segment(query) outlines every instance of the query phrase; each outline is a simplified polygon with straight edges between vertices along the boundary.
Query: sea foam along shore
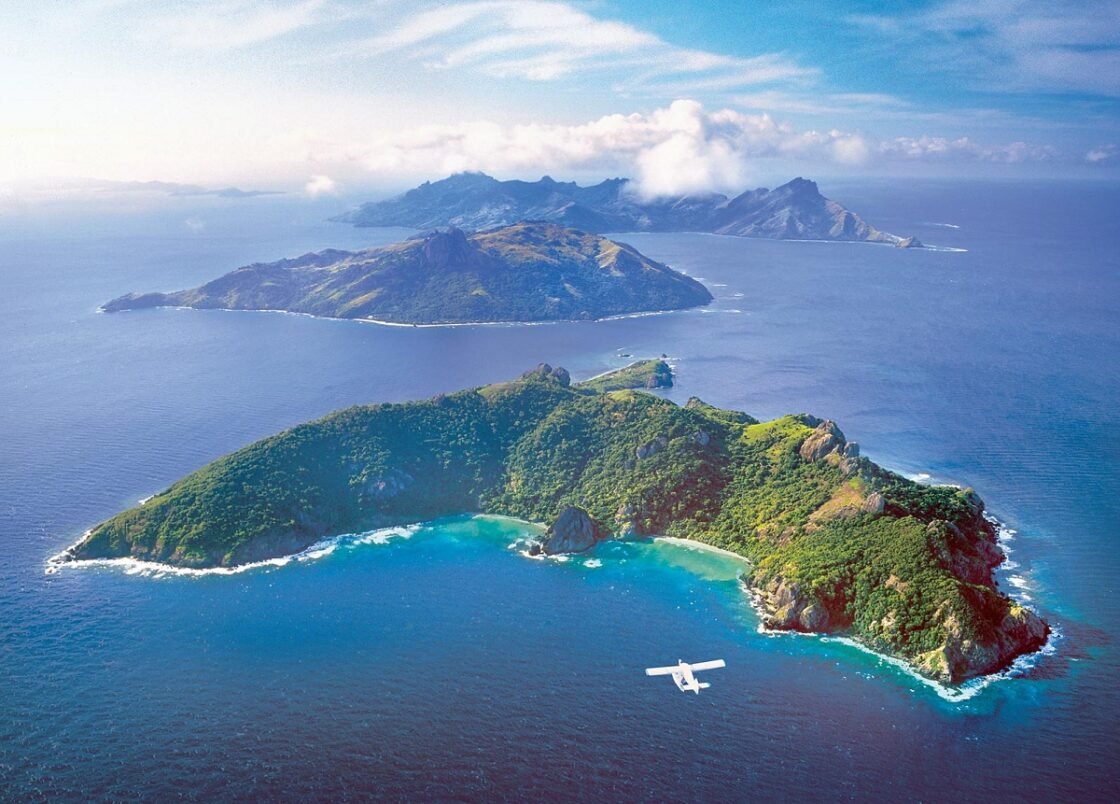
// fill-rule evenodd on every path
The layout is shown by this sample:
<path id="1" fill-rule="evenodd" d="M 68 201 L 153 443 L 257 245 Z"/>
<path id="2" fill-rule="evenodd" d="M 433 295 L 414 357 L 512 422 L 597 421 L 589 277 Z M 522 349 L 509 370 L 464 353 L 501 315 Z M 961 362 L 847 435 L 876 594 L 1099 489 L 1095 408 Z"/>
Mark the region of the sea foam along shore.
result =
<path id="1" fill-rule="evenodd" d="M 158 578 L 172 576 L 200 577 L 210 575 L 233 575 L 260 569 L 282 567 L 290 563 L 316 560 L 331 554 L 341 547 L 348 548 L 372 544 L 385 544 L 393 539 L 410 537 L 422 527 L 424 522 L 410 525 L 390 527 L 359 533 L 343 534 L 318 541 L 301 551 L 293 554 L 227 567 L 193 568 L 177 566 L 125 557 L 108 559 L 89 559 L 75 560 L 71 558 L 73 549 L 90 534 L 88 530 L 78 542 L 46 560 L 45 574 L 54 574 L 67 568 L 113 568 L 122 570 L 127 574 Z"/>
<path id="2" fill-rule="evenodd" d="M 564 319 L 533 321 L 502 321 L 414 323 L 396 322 L 370 318 L 346 318 L 334 316 L 323 316 L 310 313 L 278 309 L 244 309 L 213 307 L 209 308 L 198 308 L 174 305 L 162 308 L 171 310 L 237 313 L 263 313 L 288 315 L 323 320 L 356 323 L 397 328 L 421 329 L 478 327 L 524 327 L 547 326 L 562 324 L 582 324 L 614 321 L 701 311 L 706 311 L 701 307 L 625 313 L 591 319 Z M 136 310 L 124 310 L 114 314 L 136 312 Z M 104 307 L 98 307 L 96 313 L 105 313 Z M 741 312 L 736 310 L 723 312 Z"/>
<path id="3" fill-rule="evenodd" d="M 416 523 L 410 525 L 384 528 L 360 533 L 344 534 L 322 540 L 295 554 L 230 567 L 188 568 L 128 558 L 72 560 L 72 551 L 89 533 L 66 549 L 46 560 L 45 574 L 54 574 L 65 568 L 107 568 L 123 570 L 126 574 L 157 578 L 172 576 L 199 577 L 209 575 L 233 575 L 254 570 L 282 567 L 290 563 L 316 560 L 331 554 L 341 547 L 354 547 L 371 544 L 385 544 L 394 539 L 408 538 L 430 523 Z M 879 652 L 850 637 L 811 632 L 801 632 L 767 628 L 764 624 L 766 615 L 760 597 L 741 580 L 739 584 L 758 620 L 757 633 L 768 637 L 791 636 L 817 637 L 822 643 L 838 643 L 860 650 L 896 668 L 932 690 L 943 700 L 958 704 L 973 698 L 994 682 L 1022 676 L 1032 668 L 1042 656 L 1053 654 L 1063 634 L 1059 626 L 1054 626 L 1047 641 L 1038 651 L 1017 657 L 1010 666 L 998 672 L 972 679 L 957 687 L 945 685 L 918 673 L 903 659 Z M 651 541 L 668 543 L 682 548 L 717 554 L 749 566 L 750 560 L 734 552 L 698 541 L 666 536 L 653 536 Z M 1005 557 L 1002 569 L 1008 562 L 1006 544 L 1016 533 L 991 515 L 985 515 L 996 527 Z M 526 557 L 539 560 L 549 558 L 559 563 L 569 562 L 572 556 L 531 556 L 519 539 L 508 546 Z M 544 528 L 512 517 L 494 516 L 492 518 L 513 521 L 535 530 Z M 601 558 L 582 562 L 585 567 L 594 568 L 602 566 Z M 1029 607 L 1023 596 L 1012 593 L 1012 597 Z"/>

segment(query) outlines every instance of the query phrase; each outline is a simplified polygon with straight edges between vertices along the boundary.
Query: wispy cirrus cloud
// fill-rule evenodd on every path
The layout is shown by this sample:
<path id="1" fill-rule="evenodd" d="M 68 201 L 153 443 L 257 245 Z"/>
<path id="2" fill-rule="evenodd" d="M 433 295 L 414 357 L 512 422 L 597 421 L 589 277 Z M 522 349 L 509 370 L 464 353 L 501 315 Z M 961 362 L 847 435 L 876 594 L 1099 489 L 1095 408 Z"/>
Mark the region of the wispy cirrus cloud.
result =
<path id="1" fill-rule="evenodd" d="M 588 75 L 607 76 L 604 86 L 633 92 L 656 87 L 671 96 L 692 90 L 730 90 L 759 85 L 813 80 L 820 72 L 780 52 L 734 55 L 680 46 L 638 26 L 594 14 L 562 0 L 471 0 L 452 4 L 429 2 L 419 4 L 394 0 L 194 0 L 172 3 L 136 0 L 77 0 L 69 16 L 110 18 L 134 38 L 190 50 L 220 51 L 250 48 L 303 32 L 308 34 L 290 58 L 301 63 L 374 61 L 396 67 L 407 65 L 426 71 L 466 71 L 492 78 L 544 82 Z"/>
<path id="2" fill-rule="evenodd" d="M 223 0 L 219 2 L 184 4 L 179 9 L 155 19 L 151 33 L 180 46 L 191 48 L 237 48 L 271 40 L 305 28 L 325 20 L 329 0 L 303 0 L 293 3 L 265 2 L 261 0 Z"/>
<path id="3" fill-rule="evenodd" d="M 933 71 L 958 73 L 988 92 L 1042 90 L 1120 96 L 1120 5 L 1112 0 L 1054 0 L 1044 3 L 1027 0 L 947 0 L 918 13 L 876 14 L 855 14 L 847 17 L 848 22 L 874 31 L 886 43 L 905 51 L 907 58 L 923 59 Z"/>
<path id="4" fill-rule="evenodd" d="M 73 30 L 91 29 L 100 21 L 110 21 L 115 32 L 122 33 L 138 41 L 147 41 L 190 50 L 227 50 L 247 47 L 271 41 L 295 32 L 337 21 L 350 13 L 338 0 L 72 0 L 64 4 L 44 6 L 39 17 L 53 26 Z"/>
<path id="5" fill-rule="evenodd" d="M 781 53 L 765 53 L 745 58 L 673 45 L 655 34 L 626 23 L 597 17 L 567 3 L 542 0 L 480 0 L 451 6 L 439 6 L 401 15 L 388 30 L 359 42 L 347 44 L 338 54 L 371 58 L 391 54 L 407 61 L 417 61 L 429 69 L 463 69 L 494 77 L 548 81 L 572 75 L 589 73 L 612 74 L 612 84 L 619 88 L 634 88 L 664 82 L 670 91 L 683 82 L 697 88 L 732 88 L 782 81 L 802 81 L 818 73 Z"/>

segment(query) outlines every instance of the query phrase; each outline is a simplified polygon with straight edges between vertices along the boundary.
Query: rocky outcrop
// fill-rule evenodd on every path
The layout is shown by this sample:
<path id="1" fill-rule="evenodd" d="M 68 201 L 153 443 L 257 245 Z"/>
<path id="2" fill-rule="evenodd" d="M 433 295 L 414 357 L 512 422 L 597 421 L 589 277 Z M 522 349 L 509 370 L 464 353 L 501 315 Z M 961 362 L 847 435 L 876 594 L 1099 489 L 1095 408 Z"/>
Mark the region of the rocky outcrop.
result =
<path id="1" fill-rule="evenodd" d="M 863 502 L 861 508 L 865 512 L 875 514 L 882 513 L 885 507 L 885 499 L 882 494 L 876 491 L 868 495 Z"/>
<path id="2" fill-rule="evenodd" d="M 422 252 L 425 258 L 433 267 L 445 269 L 468 265 L 474 256 L 472 246 L 465 233 L 459 228 L 452 226 L 446 230 L 431 232 L 424 238 Z"/>
<path id="3" fill-rule="evenodd" d="M 840 616 L 830 612 L 826 604 L 805 592 L 800 584 L 777 577 L 771 578 L 762 589 L 751 587 L 749 577 L 744 576 L 742 580 L 753 593 L 754 598 L 764 612 L 764 626 L 771 629 L 818 633 L 846 627 Z"/>
<path id="4" fill-rule="evenodd" d="M 644 386 L 648 389 L 669 388 L 673 387 L 673 373 L 671 367 L 662 360 L 657 360 L 646 381 Z"/>
<path id="5" fill-rule="evenodd" d="M 814 432 L 804 441 L 799 449 L 799 453 L 802 459 L 806 461 L 820 460 L 829 454 L 843 449 L 847 443 L 843 434 L 833 421 L 823 421 L 815 427 Z"/>
<path id="6" fill-rule="evenodd" d="M 414 484 L 414 478 L 406 472 L 394 469 L 377 476 L 367 479 L 362 485 L 362 491 L 364 495 L 373 500 L 387 500 L 395 497 L 409 489 Z"/>
<path id="7" fill-rule="evenodd" d="M 1010 603 L 990 589 L 976 592 L 987 598 L 987 606 L 1007 606 L 998 627 L 980 633 L 964 628 L 955 613 L 944 604 L 938 611 L 934 622 L 946 640 L 935 649 L 915 654 L 903 653 L 902 657 L 913 664 L 918 671 L 940 682 L 951 684 L 1004 669 L 1015 657 L 1037 651 L 1045 645 L 1050 632 L 1049 626 L 1032 610 L 1014 602 Z M 759 586 L 748 572 L 739 579 L 754 601 L 766 628 L 807 633 L 848 633 L 852 625 L 845 615 L 843 604 L 820 599 L 800 584 L 775 575 Z M 899 643 L 899 613 L 888 609 L 879 621 L 869 628 L 864 640 L 872 646 L 892 653 L 890 646 Z M 883 585 L 901 594 L 907 593 L 909 585 L 892 574 Z"/>
<path id="8" fill-rule="evenodd" d="M 547 363 L 540 363 L 536 368 L 522 375 L 522 380 L 534 376 L 541 377 L 554 380 L 564 387 L 569 387 L 571 380 L 569 371 L 562 367 L 553 367 Z"/>
<path id="9" fill-rule="evenodd" d="M 610 537 L 610 533 L 600 525 L 584 510 L 576 506 L 568 506 L 562 510 L 547 531 L 541 543 L 541 552 L 548 555 L 585 552 L 598 542 Z"/>
<path id="10" fill-rule="evenodd" d="M 944 644 L 915 658 L 914 663 L 921 672 L 944 683 L 957 683 L 963 679 L 1002 670 L 1014 657 L 1039 650 L 1046 642 L 1050 628 L 1034 611 L 1017 604 L 1011 604 L 996 632 L 982 636 L 966 633 L 953 612 L 939 612 L 940 621 L 947 638 Z"/>
<path id="11" fill-rule="evenodd" d="M 647 458 L 657 454 L 668 446 L 669 440 L 665 435 L 660 435 L 635 448 L 635 455 L 639 460 Z"/>
<path id="12" fill-rule="evenodd" d="M 615 514 L 615 522 L 620 536 L 625 537 L 637 535 L 639 531 L 638 524 L 638 513 L 634 506 L 626 502 L 618 508 Z"/>

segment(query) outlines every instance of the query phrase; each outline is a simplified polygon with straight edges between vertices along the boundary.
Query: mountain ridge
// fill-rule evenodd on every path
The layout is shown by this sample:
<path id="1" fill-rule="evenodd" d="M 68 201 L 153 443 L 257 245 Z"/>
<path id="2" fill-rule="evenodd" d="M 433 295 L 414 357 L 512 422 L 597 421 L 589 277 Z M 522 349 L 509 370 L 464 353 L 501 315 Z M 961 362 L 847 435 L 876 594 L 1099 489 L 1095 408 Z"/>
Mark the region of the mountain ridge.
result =
<path id="1" fill-rule="evenodd" d="M 701 283 L 645 256 L 631 246 L 552 223 L 526 222 L 468 234 L 457 228 L 434 231 L 390 245 L 356 252 L 327 250 L 277 262 L 246 265 L 196 288 L 167 293 L 130 293 L 107 302 L 101 310 L 111 312 L 163 306 L 245 310 L 281 310 L 335 318 L 362 319 L 405 324 L 520 322 L 598 319 L 617 315 L 682 309 L 709 303 L 713 297 Z"/>
<path id="2" fill-rule="evenodd" d="M 922 248 L 921 241 L 880 231 L 842 205 L 821 195 L 816 183 L 800 176 L 774 189 L 758 188 L 730 197 L 717 192 L 642 200 L 634 191 L 630 179 L 613 178 L 585 187 L 572 182 L 559 182 L 547 175 L 535 182 L 516 180 L 501 181 L 483 173 L 463 172 L 435 182 L 428 182 L 390 199 L 366 203 L 331 220 L 362 226 L 401 226 L 425 229 L 448 225 L 477 230 L 528 220 L 549 221 L 595 233 L 641 231 L 658 232 L 691 231 L 737 236 L 776 239 L 810 239 L 884 243 L 906 248 Z"/>

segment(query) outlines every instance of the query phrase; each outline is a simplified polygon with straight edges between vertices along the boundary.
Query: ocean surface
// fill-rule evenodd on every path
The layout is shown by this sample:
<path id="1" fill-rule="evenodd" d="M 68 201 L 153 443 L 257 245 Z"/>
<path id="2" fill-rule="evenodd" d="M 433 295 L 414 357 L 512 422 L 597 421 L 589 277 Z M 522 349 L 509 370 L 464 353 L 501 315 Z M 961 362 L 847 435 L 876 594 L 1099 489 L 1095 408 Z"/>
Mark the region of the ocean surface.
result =
<path id="1" fill-rule="evenodd" d="M 923 183 L 821 187 L 883 229 L 963 251 L 905 251 L 870 245 L 777 242 L 698 235 L 624 235 L 619 238 L 707 283 L 718 300 L 706 310 L 610 321 L 533 326 L 399 328 L 270 313 L 170 310 L 98 315 L 97 305 L 124 292 L 190 287 L 247 262 L 394 241 L 406 230 L 359 230 L 324 221 L 344 204 L 283 198 L 171 198 L 122 208 L 69 204 L 0 214 L 0 799 L 348 799 L 742 800 L 746 799 L 1097 800 L 1120 797 L 1120 557 L 1120 228 L 1120 187 L 1099 183 Z M 1010 531 L 1001 583 L 1057 626 L 1051 651 L 992 683 L 947 691 L 840 640 L 764 635 L 737 582 L 736 560 L 666 543 L 611 544 L 568 562 L 529 560 L 514 547 L 534 526 L 509 520 L 468 516 L 337 540 L 297 559 L 230 575 L 189 576 L 116 567 L 48 572 L 47 560 L 90 527 L 203 464 L 252 440 L 350 404 L 411 399 L 512 377 L 544 360 L 581 378 L 664 352 L 677 368 L 676 402 L 693 395 L 764 418 L 801 410 L 834 419 L 871 459 L 915 477 L 974 486 Z M 703 695 L 685 695 L 642 668 L 678 660 L 727 659 Z"/>

